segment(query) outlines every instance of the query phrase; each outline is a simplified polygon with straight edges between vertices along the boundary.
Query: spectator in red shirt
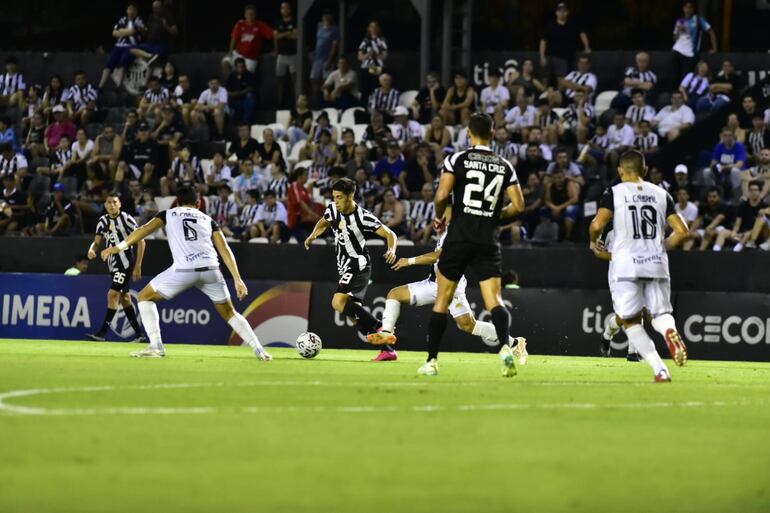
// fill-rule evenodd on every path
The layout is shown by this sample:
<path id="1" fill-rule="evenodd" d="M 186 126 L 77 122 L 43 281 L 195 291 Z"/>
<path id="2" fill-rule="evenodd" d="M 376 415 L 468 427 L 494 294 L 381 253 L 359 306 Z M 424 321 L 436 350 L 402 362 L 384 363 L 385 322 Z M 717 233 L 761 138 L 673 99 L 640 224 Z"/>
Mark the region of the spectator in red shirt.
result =
<path id="1" fill-rule="evenodd" d="M 291 182 L 288 192 L 288 226 L 297 240 L 304 240 L 311 231 L 320 217 L 315 209 L 315 205 L 306 186 L 308 179 L 308 169 L 303 167 L 298 167 L 292 172 L 290 180 Z"/>
<path id="2" fill-rule="evenodd" d="M 235 60 L 240 57 L 244 59 L 248 71 L 254 73 L 257 69 L 259 61 L 262 55 L 263 41 L 273 39 L 273 29 L 267 23 L 256 19 L 257 13 L 255 5 L 247 5 L 245 8 L 244 19 L 239 20 L 232 29 L 229 50 L 230 55 L 224 59 L 231 67 Z"/>
<path id="3" fill-rule="evenodd" d="M 65 135 L 69 137 L 71 141 L 75 140 L 76 132 L 76 127 L 65 115 L 65 108 L 61 105 L 56 105 L 52 110 L 54 118 L 54 122 L 45 130 L 45 147 L 50 154 L 58 148 L 61 137 Z"/>

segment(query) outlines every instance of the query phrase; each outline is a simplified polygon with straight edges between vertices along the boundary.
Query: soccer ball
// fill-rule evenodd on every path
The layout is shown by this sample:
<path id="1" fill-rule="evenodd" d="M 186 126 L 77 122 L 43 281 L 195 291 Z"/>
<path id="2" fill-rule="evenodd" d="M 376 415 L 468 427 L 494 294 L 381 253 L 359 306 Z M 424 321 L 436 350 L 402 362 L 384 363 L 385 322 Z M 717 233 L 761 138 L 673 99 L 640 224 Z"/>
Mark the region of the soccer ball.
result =
<path id="1" fill-rule="evenodd" d="M 310 332 L 306 332 L 299 335 L 296 341 L 296 347 L 300 356 L 304 358 L 313 358 L 320 353 L 322 346 L 321 338 L 317 334 Z"/>

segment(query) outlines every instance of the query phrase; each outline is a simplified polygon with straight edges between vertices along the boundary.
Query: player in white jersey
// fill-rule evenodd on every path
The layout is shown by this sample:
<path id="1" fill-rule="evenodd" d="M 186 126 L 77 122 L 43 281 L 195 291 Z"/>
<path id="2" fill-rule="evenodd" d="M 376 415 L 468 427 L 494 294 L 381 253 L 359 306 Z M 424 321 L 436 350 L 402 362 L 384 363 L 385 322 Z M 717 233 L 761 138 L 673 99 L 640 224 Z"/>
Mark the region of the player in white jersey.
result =
<path id="1" fill-rule="evenodd" d="M 647 170 L 643 154 L 635 149 L 624 153 L 620 160 L 618 170 L 622 182 L 606 190 L 600 202 L 600 207 L 590 226 L 591 248 L 598 257 L 608 251 L 598 240 L 608 222 L 613 221 L 612 264 L 610 287 L 614 310 L 633 347 L 653 369 L 656 383 L 671 381 L 671 376 L 641 324 L 644 307 L 650 312 L 652 328 L 663 334 L 675 365 L 683 366 L 687 359 L 687 351 L 673 319 L 670 298 L 670 277 L 666 250 L 677 246 L 689 236 L 686 223 L 675 210 L 673 199 L 664 189 L 643 180 Z M 667 224 L 673 229 L 673 234 L 666 239 L 665 232 Z"/>
<path id="2" fill-rule="evenodd" d="M 178 207 L 163 211 L 147 223 L 133 232 L 117 246 L 104 249 L 101 254 L 103 261 L 113 255 L 126 250 L 165 225 L 173 260 L 172 266 L 157 276 L 139 293 L 138 304 L 145 331 L 150 341 L 149 348 L 130 354 L 135 357 L 165 357 L 165 351 L 161 338 L 159 316 L 156 303 L 174 297 L 192 287 L 198 288 L 212 300 L 217 311 L 241 338 L 252 348 L 259 359 L 269 360 L 273 359 L 263 348 L 248 322 L 242 315 L 235 311 L 223 276 L 219 268 L 218 252 L 233 277 L 238 298 L 242 299 L 248 295 L 247 287 L 241 278 L 235 258 L 220 228 L 214 220 L 196 208 L 198 197 L 195 189 L 184 185 L 177 190 Z"/>
<path id="3" fill-rule="evenodd" d="M 446 227 L 442 227 L 439 240 L 434 251 L 414 257 L 406 258 L 400 258 L 392 268 L 397 271 L 406 267 L 416 265 L 431 265 L 432 269 L 429 277 L 424 280 L 393 288 L 388 293 L 382 319 L 382 329 L 381 334 L 386 335 L 393 333 L 400 314 L 401 304 L 407 304 L 415 306 L 431 305 L 435 303 L 438 289 L 436 278 L 437 263 L 440 257 L 444 240 L 447 234 Z M 495 346 L 499 344 L 498 338 L 495 327 L 492 323 L 476 320 L 465 293 L 467 281 L 463 275 L 458 284 L 448 310 L 460 330 L 482 338 L 489 346 Z M 526 364 L 528 354 L 526 350 L 526 339 L 522 337 L 509 337 L 509 343 L 513 348 L 514 355 L 522 365 Z"/>

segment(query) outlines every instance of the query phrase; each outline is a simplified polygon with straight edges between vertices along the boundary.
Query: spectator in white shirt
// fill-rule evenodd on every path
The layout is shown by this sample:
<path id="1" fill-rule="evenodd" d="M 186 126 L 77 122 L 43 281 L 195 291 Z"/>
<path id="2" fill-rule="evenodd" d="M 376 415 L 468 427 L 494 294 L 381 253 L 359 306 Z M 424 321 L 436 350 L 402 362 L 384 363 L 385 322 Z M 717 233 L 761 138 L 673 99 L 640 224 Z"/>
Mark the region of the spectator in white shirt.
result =
<path id="1" fill-rule="evenodd" d="M 679 188 L 676 193 L 677 202 L 675 206 L 675 211 L 683 217 L 687 224 L 688 229 L 698 217 L 698 208 L 694 203 L 690 201 L 690 196 L 687 188 Z"/>
<path id="2" fill-rule="evenodd" d="M 681 92 L 675 91 L 671 97 L 671 105 L 667 106 L 660 110 L 653 120 L 653 124 L 661 136 L 666 137 L 669 142 L 677 138 L 683 131 L 688 129 L 694 123 L 695 119 L 694 113 L 688 106 L 684 104 L 684 98 Z"/>
<path id="3" fill-rule="evenodd" d="M 531 145 L 539 146 L 541 157 L 547 161 L 552 161 L 553 155 L 551 147 L 543 142 L 543 132 L 539 127 L 535 126 L 529 130 L 528 137 L 525 144 L 521 144 L 519 147 L 519 157 L 522 161 L 527 158 L 527 148 Z"/>
<path id="4" fill-rule="evenodd" d="M 624 114 L 620 112 L 615 112 L 613 119 L 613 124 L 608 127 L 607 135 L 609 142 L 606 154 L 606 158 L 609 169 L 613 170 L 617 168 L 619 161 L 620 155 L 627 150 L 633 147 L 634 141 L 634 131 L 632 127 L 627 124 Z"/>
<path id="5" fill-rule="evenodd" d="M 573 101 L 576 91 L 581 91 L 585 93 L 587 102 L 591 103 L 593 94 L 596 89 L 598 80 L 596 75 L 590 71 L 591 67 L 590 57 L 584 54 L 579 57 L 577 64 L 577 69 L 572 71 L 565 77 L 559 80 L 559 86 L 564 96 L 561 102 L 565 106 Z"/>
<path id="6" fill-rule="evenodd" d="M 500 74 L 497 69 L 493 69 L 488 72 L 489 81 L 489 85 L 481 91 L 481 103 L 482 111 L 491 115 L 495 121 L 495 125 L 498 126 L 502 123 L 510 98 L 510 93 L 507 87 L 500 83 Z"/>
<path id="7" fill-rule="evenodd" d="M 535 126 L 535 122 L 537 113 L 537 109 L 529 103 L 529 98 L 521 94 L 516 101 L 516 106 L 506 112 L 504 120 L 506 129 L 512 134 L 517 134 L 521 141 L 528 141 L 529 131 L 531 127 Z M 495 124 L 499 127 L 499 122 Z"/>
<path id="8" fill-rule="evenodd" d="M 277 201 L 275 192 L 271 190 L 267 190 L 264 194 L 264 203 L 259 206 L 255 218 L 256 224 L 252 229 L 252 237 L 264 237 L 268 238 L 270 243 L 277 243 L 280 241 L 288 239 L 289 231 L 287 227 L 288 221 L 288 215 L 287 210 L 283 203 Z M 254 228 L 256 228 L 257 235 L 254 235 Z"/>
<path id="9" fill-rule="evenodd" d="M 195 113 L 199 116 L 205 117 L 207 121 L 213 121 L 218 132 L 218 137 L 224 139 L 224 128 L 227 112 L 228 114 L 228 94 L 226 89 L 220 86 L 218 77 L 212 76 L 208 82 L 208 88 L 201 93 L 195 106 Z"/>
<path id="10" fill-rule="evenodd" d="M 208 168 L 204 170 L 206 183 L 208 187 L 212 190 L 222 185 L 230 183 L 232 179 L 232 171 L 225 161 L 222 153 L 216 151 Z"/>

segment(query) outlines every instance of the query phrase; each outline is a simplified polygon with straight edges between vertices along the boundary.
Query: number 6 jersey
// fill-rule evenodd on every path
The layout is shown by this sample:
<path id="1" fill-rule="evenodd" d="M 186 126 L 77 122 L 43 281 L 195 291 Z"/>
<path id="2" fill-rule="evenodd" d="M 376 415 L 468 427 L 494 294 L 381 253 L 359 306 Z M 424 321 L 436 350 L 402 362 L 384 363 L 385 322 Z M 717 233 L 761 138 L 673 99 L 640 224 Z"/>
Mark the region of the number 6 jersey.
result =
<path id="1" fill-rule="evenodd" d="M 455 177 L 453 192 L 452 221 L 449 225 L 446 242 L 467 242 L 488 245 L 499 245 L 499 220 L 507 187 L 518 184 L 516 172 L 512 165 L 506 160 L 497 155 L 487 146 L 477 145 L 466 150 L 455 153 L 445 158 L 443 165 L 443 172 L 453 173 Z"/>
<path id="2" fill-rule="evenodd" d="M 165 223 L 169 246 L 173 259 L 173 269 L 188 269 L 213 268 L 219 266 L 218 256 L 213 243 L 212 236 L 214 232 L 220 230 L 218 224 L 207 215 L 194 208 L 186 207 L 178 207 L 157 213 L 156 217 Z"/>
<path id="3" fill-rule="evenodd" d="M 608 189 L 601 198 L 599 207 L 613 211 L 612 273 L 614 278 L 619 279 L 653 278 L 668 279 L 670 275 L 667 255 L 664 243 L 668 217 L 676 213 L 672 197 L 662 188 L 648 182 L 622 182 Z"/>

